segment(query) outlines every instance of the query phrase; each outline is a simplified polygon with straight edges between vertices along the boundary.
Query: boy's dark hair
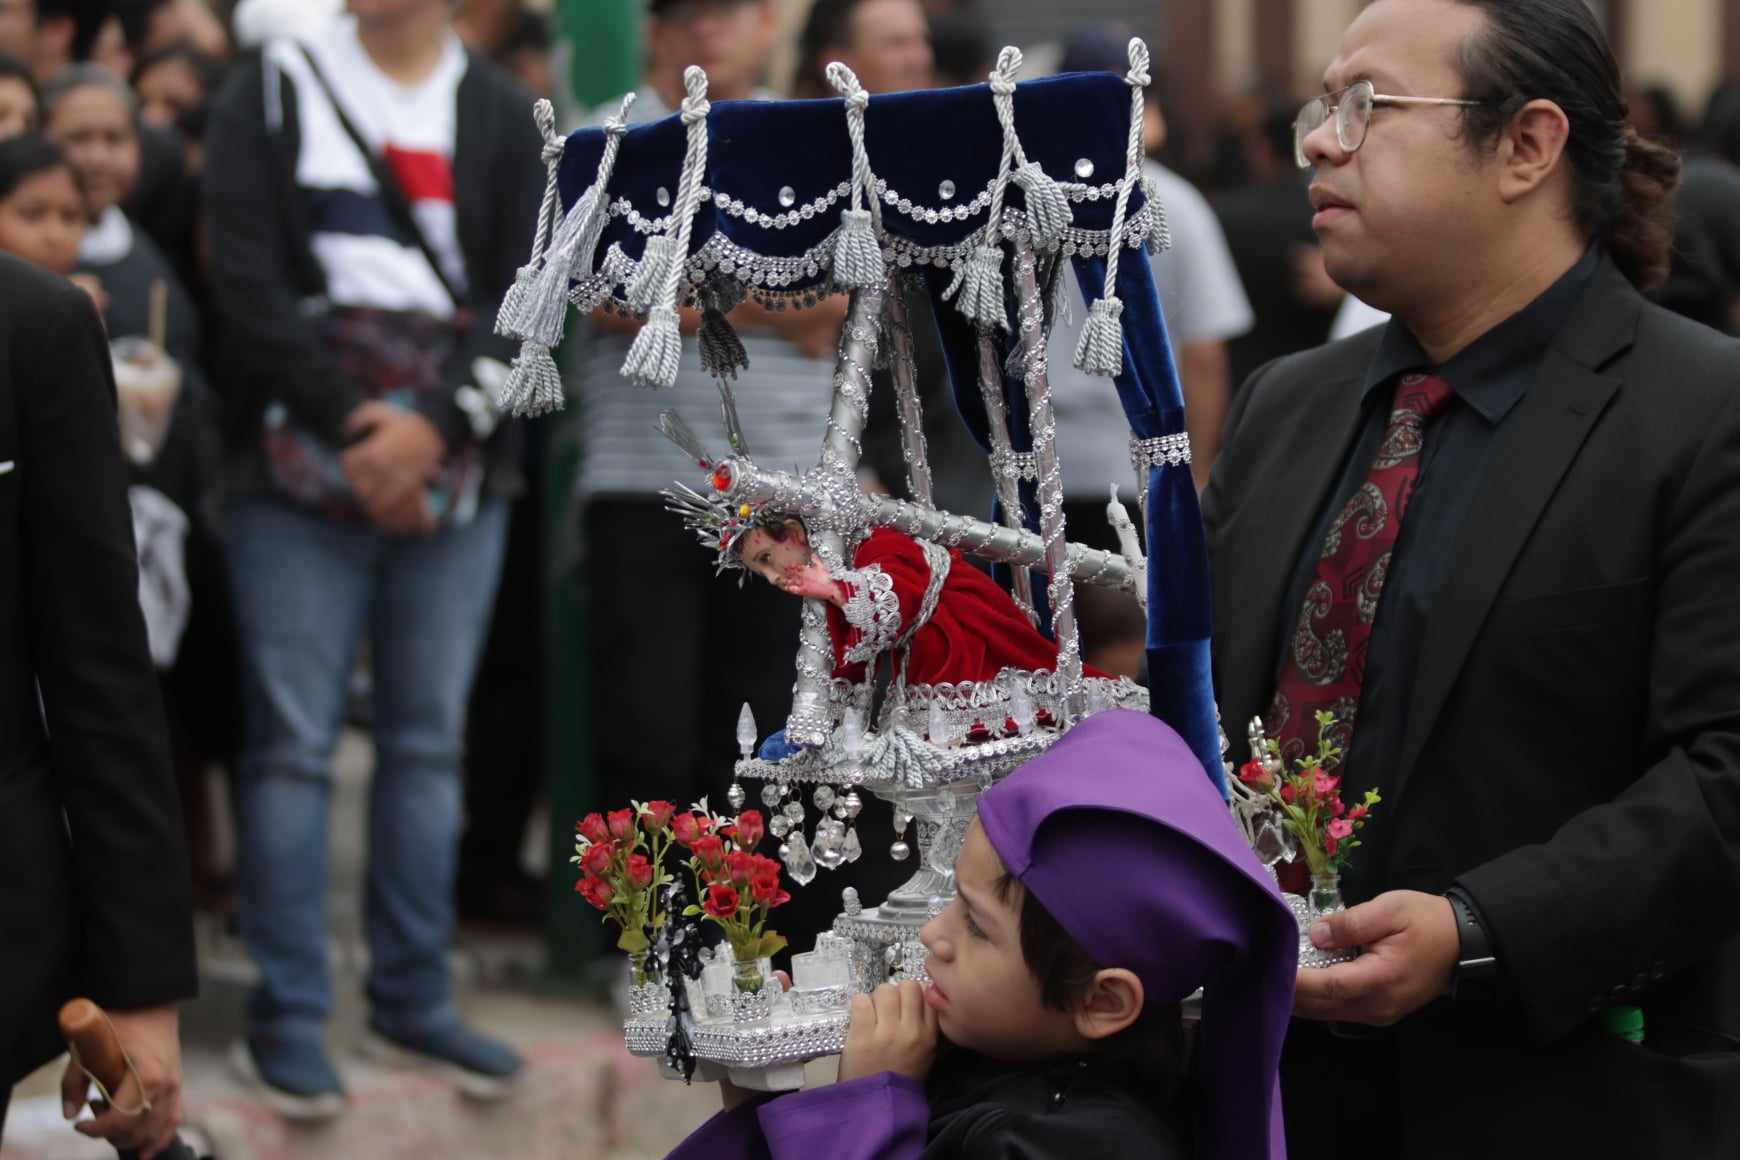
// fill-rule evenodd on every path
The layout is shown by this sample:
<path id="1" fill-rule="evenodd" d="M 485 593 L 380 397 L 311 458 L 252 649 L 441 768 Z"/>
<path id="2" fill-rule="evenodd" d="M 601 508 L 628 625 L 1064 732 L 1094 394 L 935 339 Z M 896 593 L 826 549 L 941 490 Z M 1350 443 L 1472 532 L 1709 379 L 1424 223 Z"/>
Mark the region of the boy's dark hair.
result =
<path id="1" fill-rule="evenodd" d="M 112 10 L 121 23 L 124 40 L 130 52 L 137 53 L 141 51 L 149 36 L 153 18 L 158 10 L 169 5 L 174 0 L 112 0 Z"/>
<path id="2" fill-rule="evenodd" d="M 38 133 L 27 133 L 0 142 L 0 199 L 10 197 L 27 178 L 62 167 L 72 175 L 75 185 L 79 184 L 78 173 L 71 165 L 60 146 Z"/>
<path id="3" fill-rule="evenodd" d="M 1617 63 L 1603 32 L 1584 0 L 1457 0 L 1482 12 L 1486 26 L 1462 44 L 1457 61 L 1467 99 L 1481 103 L 1463 110 L 1465 133 L 1479 147 L 1490 145 L 1520 109 L 1531 100 L 1551 100 L 1563 110 L 1571 126 L 1565 152 L 1573 177 L 1572 214 L 1585 238 L 1601 242 L 1627 277 L 1643 290 L 1659 285 L 1667 278 L 1672 254 L 1672 197 L 1681 166 L 1675 153 L 1639 136 L 1628 122 Z"/>
<path id="4" fill-rule="evenodd" d="M 529 10 L 525 10 L 518 13 L 511 22 L 504 38 L 497 51 L 498 59 L 506 59 L 522 51 L 550 52 L 554 44 L 549 18 L 543 13 Z"/>

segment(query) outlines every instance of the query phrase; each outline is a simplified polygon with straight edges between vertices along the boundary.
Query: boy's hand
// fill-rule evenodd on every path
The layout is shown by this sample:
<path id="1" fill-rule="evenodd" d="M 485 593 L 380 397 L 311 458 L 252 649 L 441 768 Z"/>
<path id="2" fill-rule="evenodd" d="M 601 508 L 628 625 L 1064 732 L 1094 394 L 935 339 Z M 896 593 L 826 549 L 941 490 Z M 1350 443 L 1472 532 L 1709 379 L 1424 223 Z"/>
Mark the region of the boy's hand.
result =
<path id="1" fill-rule="evenodd" d="M 820 560 L 812 557 L 804 566 L 787 568 L 779 586 L 791 595 L 824 601 L 840 606 L 845 603 L 839 584 Z"/>
<path id="2" fill-rule="evenodd" d="M 838 1076 L 841 1082 L 889 1071 L 921 1082 L 926 1078 L 934 1060 L 938 1036 L 937 1011 L 924 1001 L 922 987 L 916 981 L 880 985 L 872 995 L 856 995 L 852 1002 L 850 1024 Z"/>

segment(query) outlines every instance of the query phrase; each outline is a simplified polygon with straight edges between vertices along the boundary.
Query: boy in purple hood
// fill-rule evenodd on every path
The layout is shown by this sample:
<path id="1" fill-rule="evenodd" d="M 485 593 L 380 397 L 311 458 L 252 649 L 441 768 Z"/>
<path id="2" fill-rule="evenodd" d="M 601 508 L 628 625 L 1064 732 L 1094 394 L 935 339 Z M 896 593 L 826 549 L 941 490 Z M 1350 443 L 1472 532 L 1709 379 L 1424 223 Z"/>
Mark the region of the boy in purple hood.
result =
<path id="1" fill-rule="evenodd" d="M 985 793 L 956 863 L 956 899 L 921 931 L 932 984 L 887 986 L 855 999 L 838 1085 L 736 1105 L 709 1120 L 670 1155 L 677 1160 L 771 1157 L 775 1160 L 940 1160 L 945 1157 L 1026 1160 L 1092 1156 L 1099 1160 L 1285 1160 L 1276 1072 L 1296 973 L 1297 926 L 1269 877 L 1248 850 L 1219 795 L 1182 739 L 1150 715 L 1114 710 L 1085 719 L 1049 750 Z M 1188 1059 L 1178 1005 L 1200 987 L 1204 991 L 1194 1059 Z"/>

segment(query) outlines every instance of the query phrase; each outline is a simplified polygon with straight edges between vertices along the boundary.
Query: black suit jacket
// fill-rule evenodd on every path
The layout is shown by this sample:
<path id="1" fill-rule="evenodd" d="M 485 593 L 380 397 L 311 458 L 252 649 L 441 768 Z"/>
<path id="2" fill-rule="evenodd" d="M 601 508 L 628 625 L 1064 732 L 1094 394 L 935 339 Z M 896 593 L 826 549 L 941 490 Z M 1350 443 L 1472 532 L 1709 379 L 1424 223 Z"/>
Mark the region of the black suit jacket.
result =
<path id="1" fill-rule="evenodd" d="M 1394 1030 L 1406 1146 L 1384 1156 L 1535 1156 L 1542 1145 L 1591 1156 L 1740 1156 L 1740 525 L 1740 344 L 1649 304 L 1605 260 L 1515 412 L 1504 423 L 1486 476 L 1462 481 L 1478 498 L 1458 542 L 1414 547 L 1453 555 L 1458 567 L 1427 622 L 1401 748 L 1376 775 L 1385 799 L 1346 880 L 1351 902 L 1400 888 L 1439 892 L 1460 881 L 1484 911 L 1515 994 L 1512 1003 L 1482 1010 L 1441 1000 Z M 1215 680 L 1229 735 L 1264 710 L 1274 685 L 1287 580 L 1357 429 L 1361 377 L 1379 341 L 1375 331 L 1275 362 L 1257 373 L 1237 402 L 1204 504 L 1213 567 Z M 1593 1014 L 1612 1003 L 1643 1007 L 1646 1041 L 1638 1047 L 1600 1031 Z"/>
<path id="2" fill-rule="evenodd" d="M 189 877 L 157 683 L 138 602 L 138 582 L 107 339 L 88 297 L 67 282 L 0 255 L 0 1085 L 8 1085 L 61 1050 L 54 1021 L 61 1001 L 80 993 L 116 1010 L 157 1005 L 192 996 L 196 990 Z"/>

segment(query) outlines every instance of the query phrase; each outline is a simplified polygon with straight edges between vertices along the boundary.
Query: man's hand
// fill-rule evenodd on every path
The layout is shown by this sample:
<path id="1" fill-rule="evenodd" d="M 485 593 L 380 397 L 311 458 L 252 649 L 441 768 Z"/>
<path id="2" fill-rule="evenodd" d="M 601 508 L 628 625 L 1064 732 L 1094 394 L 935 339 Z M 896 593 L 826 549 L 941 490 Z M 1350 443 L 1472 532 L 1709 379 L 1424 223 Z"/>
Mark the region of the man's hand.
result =
<path id="1" fill-rule="evenodd" d="M 108 1014 L 120 1043 L 133 1063 L 138 1081 L 130 1073 L 118 1091 L 112 1092 L 114 1106 L 94 1107 L 95 1119 L 75 1125 L 78 1132 L 110 1142 L 119 1152 L 137 1151 L 144 1160 L 152 1160 L 172 1142 L 181 1118 L 181 1057 L 178 1028 L 178 1013 L 174 1005 L 133 1011 L 113 1011 Z M 90 1082 L 77 1064 L 69 1062 L 62 1081 L 63 1116 L 73 1120 L 87 1103 Z M 138 1114 L 137 1110 L 147 1101 L 150 1110 Z"/>
<path id="2" fill-rule="evenodd" d="M 423 489 L 436 477 L 445 448 L 439 433 L 427 419 L 417 413 L 373 400 L 357 407 L 346 420 L 346 434 L 364 436 L 342 453 L 341 464 L 356 497 L 371 521 L 387 532 L 403 535 L 431 533 L 436 526 Z"/>
<path id="3" fill-rule="evenodd" d="M 1355 962 L 1324 968 L 1305 968 L 1298 970 L 1293 1009 L 1295 1015 L 1306 1019 L 1389 1026 L 1448 991 L 1460 946 L 1452 907 L 1445 897 L 1413 891 L 1394 891 L 1320 920 L 1309 931 L 1313 944 L 1321 949 L 1361 947 L 1363 952 Z"/>
<path id="4" fill-rule="evenodd" d="M 872 995 L 856 995 L 852 1002 L 849 1027 L 839 1071 L 840 1082 L 889 1071 L 922 1082 L 930 1071 L 936 1051 L 938 1031 L 936 1011 L 924 1000 L 922 987 L 914 981 L 880 985 Z"/>

